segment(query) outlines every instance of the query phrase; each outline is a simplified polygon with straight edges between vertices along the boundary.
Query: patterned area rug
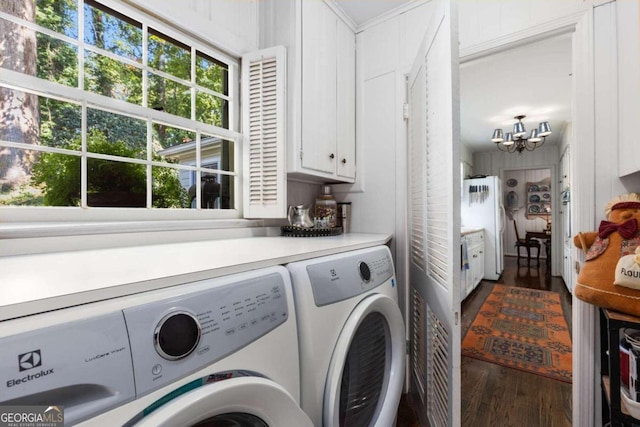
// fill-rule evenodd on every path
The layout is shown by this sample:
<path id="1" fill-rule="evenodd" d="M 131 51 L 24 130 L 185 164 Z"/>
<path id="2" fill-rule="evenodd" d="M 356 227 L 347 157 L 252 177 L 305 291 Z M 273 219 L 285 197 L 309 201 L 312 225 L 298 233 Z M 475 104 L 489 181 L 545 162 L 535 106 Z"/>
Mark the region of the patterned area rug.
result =
<path id="1" fill-rule="evenodd" d="M 462 355 L 508 367 L 522 370 L 566 382 L 572 383 L 572 344 L 567 324 L 563 315 L 559 294 L 555 292 L 519 288 L 496 284 L 492 292 L 484 303 L 468 331 L 462 343 Z"/>

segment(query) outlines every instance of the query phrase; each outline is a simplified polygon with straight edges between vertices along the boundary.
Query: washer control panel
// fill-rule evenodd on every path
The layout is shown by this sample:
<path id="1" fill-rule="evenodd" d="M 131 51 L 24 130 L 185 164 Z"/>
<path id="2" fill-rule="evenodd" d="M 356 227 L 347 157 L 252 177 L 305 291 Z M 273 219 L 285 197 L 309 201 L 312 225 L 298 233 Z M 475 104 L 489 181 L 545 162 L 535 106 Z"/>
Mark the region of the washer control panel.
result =
<path id="1" fill-rule="evenodd" d="M 0 404 L 41 405 L 45 403 L 63 405 L 65 424 L 75 424 L 114 408 L 208 366 L 259 339 L 289 319 L 288 272 L 282 267 L 251 273 L 244 273 L 192 282 L 173 287 L 43 314 L 38 317 L 0 322 Z M 32 326 L 22 327 L 23 321 Z M 256 358 L 270 355 L 255 354 Z M 10 334 L 12 328 L 20 332 Z"/>
<path id="2" fill-rule="evenodd" d="M 358 266 L 360 274 L 360 276 L 365 282 L 369 282 L 371 279 L 371 271 L 367 263 L 363 261 L 361 261 Z"/>
<path id="3" fill-rule="evenodd" d="M 284 280 L 280 274 L 275 273 L 259 277 L 182 295 L 169 299 L 124 309 L 124 314 L 130 338 L 137 395 L 148 393 L 190 373 L 198 370 L 251 343 L 286 321 L 289 315 Z M 201 288 L 206 281 L 198 282 Z"/>
<path id="4" fill-rule="evenodd" d="M 306 268 L 312 288 L 316 306 L 322 306 L 351 298 L 366 292 L 379 286 L 393 278 L 394 274 L 394 268 L 390 253 L 386 245 L 372 249 L 359 251 L 335 257 L 329 260 L 309 264 Z"/>

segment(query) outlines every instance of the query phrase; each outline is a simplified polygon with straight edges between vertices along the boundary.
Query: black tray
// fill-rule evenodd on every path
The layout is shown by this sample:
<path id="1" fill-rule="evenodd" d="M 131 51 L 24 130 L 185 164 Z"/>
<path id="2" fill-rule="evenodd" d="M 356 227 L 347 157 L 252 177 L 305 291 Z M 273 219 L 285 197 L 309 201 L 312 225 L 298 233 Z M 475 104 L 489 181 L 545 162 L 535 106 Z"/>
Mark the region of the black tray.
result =
<path id="1" fill-rule="evenodd" d="M 282 236 L 289 237 L 313 237 L 334 236 L 342 234 L 342 227 L 326 228 L 304 228 L 289 226 L 282 226 L 281 228 Z"/>

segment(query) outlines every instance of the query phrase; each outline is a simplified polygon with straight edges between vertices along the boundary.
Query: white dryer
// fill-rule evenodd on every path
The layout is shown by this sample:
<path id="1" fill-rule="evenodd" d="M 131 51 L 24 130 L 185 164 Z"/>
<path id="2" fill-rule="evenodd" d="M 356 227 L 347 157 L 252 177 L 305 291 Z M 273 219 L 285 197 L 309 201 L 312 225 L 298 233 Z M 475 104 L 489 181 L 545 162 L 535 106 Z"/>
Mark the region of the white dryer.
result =
<path id="1" fill-rule="evenodd" d="M 301 364 L 301 405 L 316 427 L 365 426 L 388 427 L 393 426 L 402 390 L 405 365 L 405 328 L 399 307 L 393 263 L 389 249 L 386 245 L 288 264 L 292 277 L 298 322 Z"/>
<path id="2" fill-rule="evenodd" d="M 0 322 L 0 405 L 42 405 L 64 407 L 65 425 L 102 426 L 185 426 L 226 425 L 254 427 L 311 426 L 311 422 L 299 406 L 299 362 L 296 320 L 289 273 L 281 266 L 199 281 L 172 287 L 31 316 Z"/>

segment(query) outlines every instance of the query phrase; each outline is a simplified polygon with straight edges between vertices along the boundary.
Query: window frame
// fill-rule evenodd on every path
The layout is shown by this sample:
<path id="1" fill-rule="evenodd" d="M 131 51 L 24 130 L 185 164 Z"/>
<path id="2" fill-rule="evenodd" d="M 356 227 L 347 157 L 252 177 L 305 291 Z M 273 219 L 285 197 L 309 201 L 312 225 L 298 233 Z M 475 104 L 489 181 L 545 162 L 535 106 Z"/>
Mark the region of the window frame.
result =
<path id="1" fill-rule="evenodd" d="M 71 44 L 78 49 L 78 87 L 72 87 L 6 69 L 0 71 L 0 84 L 9 88 L 80 105 L 82 110 L 82 150 L 80 154 L 82 161 L 83 187 L 86 182 L 86 163 L 88 158 L 113 160 L 112 156 L 86 152 L 86 108 L 95 108 L 141 119 L 147 122 L 148 130 L 155 122 L 196 132 L 196 150 L 197 163 L 201 161 L 200 138 L 213 136 L 233 142 L 235 153 L 230 171 L 217 170 L 216 174 L 233 176 L 232 191 L 234 195 L 234 205 L 229 209 L 215 209 L 126 208 L 86 207 L 86 191 L 82 191 L 82 203 L 80 207 L 0 206 L 0 215 L 3 223 L 41 222 L 128 221 L 242 219 L 242 148 L 243 137 L 240 131 L 240 59 L 227 55 L 219 48 L 209 44 L 167 22 L 127 4 L 112 0 L 89 0 L 88 4 L 98 3 L 142 25 L 143 61 L 138 63 L 84 42 L 84 0 L 78 0 L 78 39 L 73 39 L 32 22 L 25 21 L 0 11 L 1 18 Z M 112 58 L 140 69 L 143 75 L 142 84 L 143 97 L 142 106 L 84 90 L 84 49 Z M 191 61 L 191 80 L 187 82 L 157 70 L 147 64 L 147 39 L 151 29 L 190 47 Z M 148 72 L 184 84 L 188 83 L 191 93 L 191 119 L 184 118 L 147 107 Z M 220 97 L 228 102 L 228 129 L 195 121 L 195 99 L 196 88 L 202 92 Z M 227 65 L 228 96 L 197 84 L 195 65 L 198 52 Z M 142 160 L 117 158 L 121 162 L 143 164 L 147 167 L 147 206 L 150 206 L 151 168 L 157 166 L 210 173 L 202 165 L 195 167 L 185 164 L 177 168 L 168 163 L 157 162 L 148 157 Z M 38 146 L 2 141 L 0 147 L 8 147 L 45 152 L 69 153 L 56 147 Z M 147 131 L 147 152 L 151 144 L 151 133 Z"/>

